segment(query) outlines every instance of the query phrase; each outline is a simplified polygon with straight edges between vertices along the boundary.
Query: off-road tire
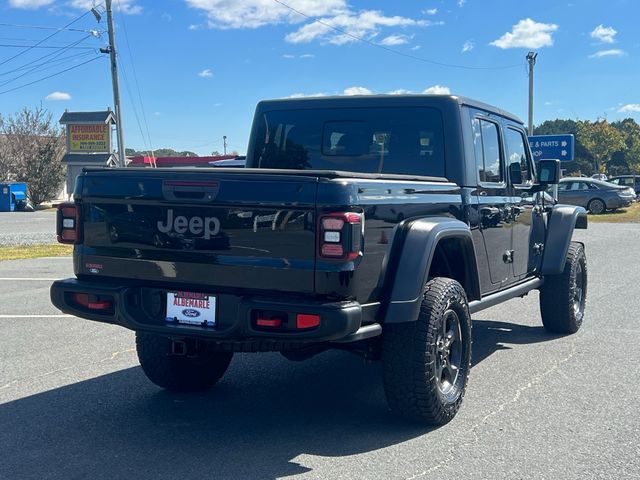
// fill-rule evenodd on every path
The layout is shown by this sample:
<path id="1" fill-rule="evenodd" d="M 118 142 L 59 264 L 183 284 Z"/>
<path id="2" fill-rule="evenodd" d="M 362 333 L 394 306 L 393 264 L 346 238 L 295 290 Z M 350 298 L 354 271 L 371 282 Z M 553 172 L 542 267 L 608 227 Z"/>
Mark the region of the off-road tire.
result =
<path id="1" fill-rule="evenodd" d="M 172 355 L 172 339 L 159 335 L 136 332 L 136 345 L 139 361 L 146 376 L 155 384 L 168 390 L 182 392 L 207 390 L 213 386 L 225 373 L 233 356 L 233 352 L 224 352 L 212 350 L 205 342 L 194 342 L 189 345 L 191 351 L 186 355 Z"/>
<path id="2" fill-rule="evenodd" d="M 388 404 L 391 410 L 403 416 L 431 424 L 441 425 L 450 421 L 459 410 L 466 388 L 471 360 L 471 323 L 465 291 L 457 281 L 447 278 L 439 277 L 431 280 L 426 284 L 418 317 L 415 321 L 386 324 L 383 329 L 383 350 L 382 354 L 384 386 Z M 449 384 L 450 388 L 447 392 L 443 387 L 442 377 L 438 378 L 439 367 L 442 363 L 441 351 L 445 322 L 450 325 L 452 311 L 458 320 L 460 339 L 457 343 L 459 366 L 455 380 Z"/>
<path id="3" fill-rule="evenodd" d="M 606 205 L 604 201 L 600 199 L 596 198 L 597 199 L 592 199 L 588 204 L 588 210 L 593 214 L 600 214 L 605 213 L 606 209 Z"/>
<path id="4" fill-rule="evenodd" d="M 587 291 L 587 265 L 585 251 L 583 245 L 577 242 L 571 242 L 567 254 L 563 272 L 556 275 L 547 275 L 543 285 L 540 289 L 540 307 L 543 325 L 548 332 L 570 334 L 577 332 L 581 326 L 583 321 Z"/>

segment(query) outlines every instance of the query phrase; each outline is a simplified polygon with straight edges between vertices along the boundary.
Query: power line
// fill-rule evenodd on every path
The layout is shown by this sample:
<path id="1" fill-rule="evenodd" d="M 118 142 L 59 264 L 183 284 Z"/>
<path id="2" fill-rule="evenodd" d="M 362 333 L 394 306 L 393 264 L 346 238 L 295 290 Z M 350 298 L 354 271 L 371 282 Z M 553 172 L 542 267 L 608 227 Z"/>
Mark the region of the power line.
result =
<path id="1" fill-rule="evenodd" d="M 4 91 L 0 91 L 0 95 L 12 92 L 25 87 L 32 85 L 64 73 L 94 61 L 100 58 L 104 58 L 98 55 L 86 61 L 76 65 L 60 71 L 50 75 L 17 87 Z"/>
<path id="2" fill-rule="evenodd" d="M 143 121 L 144 123 L 150 148 L 153 156 L 153 145 L 149 131 L 146 113 L 143 102 L 136 69 L 135 63 L 130 45 L 126 23 L 121 7 L 120 0 L 117 0 L 119 11 L 120 18 L 122 22 L 126 44 L 129 53 L 129 57 L 130 63 L 132 67 L 135 84 L 137 91 L 141 109 Z M 131 98 L 131 94 L 129 93 L 129 94 Z M 131 99 L 133 104 L 133 99 Z"/>
<path id="3" fill-rule="evenodd" d="M 91 54 L 92 52 L 87 51 L 80 53 L 75 53 L 71 55 L 60 58 L 55 59 L 57 60 L 50 60 L 45 63 L 50 65 L 56 64 L 63 63 L 67 60 L 72 59 L 83 57 Z M 30 62 L 22 66 L 6 72 L 0 74 L 0 76 L 4 76 L 12 73 L 25 70 L 30 68 L 30 65 L 35 62 Z"/>
<path id="4" fill-rule="evenodd" d="M 88 35 L 70 44 L 65 47 L 61 47 L 59 51 L 48 54 L 32 61 L 24 65 L 25 66 L 31 65 L 34 63 L 49 57 L 51 57 L 50 59 L 44 62 L 35 65 L 25 72 L 11 79 L 7 80 L 0 84 L 0 87 L 12 82 L 29 74 L 38 69 L 45 66 L 55 59 L 61 55 L 70 48 L 77 45 L 85 40 L 92 35 Z M 85 52 L 86 54 L 91 52 Z"/>
<path id="5" fill-rule="evenodd" d="M 36 45 L 38 44 L 32 45 L 27 45 L 5 44 L 0 44 L 0 47 L 15 48 L 26 48 L 30 50 L 35 48 L 42 49 L 58 49 L 64 47 L 58 46 L 50 46 Z M 95 47 L 72 47 L 72 49 L 87 50 L 95 50 Z M 0 64 L 0 65 L 4 64 L 5 62 Z"/>
<path id="6" fill-rule="evenodd" d="M 126 90 L 129 97 L 134 114 L 142 139 L 145 148 L 148 152 L 151 150 L 144 135 L 138 113 L 132 94 L 125 67 L 123 62 L 121 62 L 120 65 L 124 80 Z"/>
<path id="7" fill-rule="evenodd" d="M 1 62 L 0 61 L 0 66 L 1 66 L 18 57 L 39 46 L 43 43 L 59 33 L 70 26 L 83 18 L 91 12 L 89 10 L 83 14 L 70 22 L 60 29 L 56 30 L 55 32 L 41 40 L 39 42 L 32 46 L 27 47 L 26 49 Z"/>
<path id="8" fill-rule="evenodd" d="M 0 88 L 13 82 L 19 79 L 30 75 L 33 73 L 40 73 L 51 69 L 56 67 L 82 58 L 86 58 L 88 55 L 92 55 L 92 52 L 85 52 L 76 54 L 54 60 L 53 59 L 36 66 L 29 68 L 29 70 L 17 76 L 0 83 Z"/>
<path id="9" fill-rule="evenodd" d="M 69 28 L 61 27 L 63 28 L 48 26 L 32 25 L 28 25 L 5 23 L 0 23 L 0 26 L 20 28 L 49 30 L 66 31 L 76 32 L 93 33 L 95 30 L 83 29 L 79 29 Z M 104 33 L 103 31 L 98 33 Z"/>
<path id="10" fill-rule="evenodd" d="M 60 52 L 53 52 L 40 57 L 35 59 L 11 70 L 5 71 L 7 72 L 0 73 L 0 77 L 22 70 L 26 67 L 46 58 L 53 56 L 58 56 Z M 91 36 L 89 35 L 84 37 L 77 41 L 71 43 L 64 46 L 54 48 L 64 51 L 70 50 L 74 50 L 80 48 L 89 50 L 96 51 L 96 49 L 92 47 L 77 47 L 77 45 L 85 40 Z"/>
<path id="11" fill-rule="evenodd" d="M 492 67 L 490 66 L 471 66 L 445 63 L 436 61 L 394 49 L 355 35 L 343 29 L 334 26 L 316 17 L 304 13 L 290 6 L 279 0 L 273 0 L 273 1 L 290 10 L 308 19 L 356 40 L 384 50 L 394 54 L 422 62 L 449 68 L 455 68 L 471 70 L 497 70 L 521 67 L 521 63 L 509 65 Z"/>

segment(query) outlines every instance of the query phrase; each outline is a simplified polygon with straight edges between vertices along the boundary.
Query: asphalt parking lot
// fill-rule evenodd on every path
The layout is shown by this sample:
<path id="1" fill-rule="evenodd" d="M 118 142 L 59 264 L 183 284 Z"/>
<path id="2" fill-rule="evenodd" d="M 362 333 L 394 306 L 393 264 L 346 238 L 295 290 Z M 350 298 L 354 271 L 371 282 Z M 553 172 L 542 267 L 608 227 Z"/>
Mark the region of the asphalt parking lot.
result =
<path id="1" fill-rule="evenodd" d="M 17 245 L 27 245 L 43 243 L 56 243 L 55 226 L 56 215 L 54 210 L 43 210 L 34 212 L 0 212 L 0 246 Z"/>
<path id="2" fill-rule="evenodd" d="M 137 363 L 132 332 L 59 314 L 48 300 L 50 280 L 72 275 L 70 258 L 59 258 L 0 262 L 0 479 L 146 478 L 150 479 L 265 479 L 291 477 L 306 479 L 586 479 L 636 479 L 640 470 L 640 324 L 640 250 L 637 224 L 596 224 L 575 236 L 586 243 L 590 274 L 586 321 L 580 333 L 566 337 L 547 335 L 541 327 L 536 293 L 474 315 L 474 362 L 466 398 L 457 417 L 445 427 L 430 429 L 402 421 L 387 412 L 380 376 L 380 367 L 343 352 L 328 352 L 303 363 L 291 363 L 277 354 L 237 354 L 225 378 L 208 394 L 180 395 L 166 393 L 148 382 Z"/>

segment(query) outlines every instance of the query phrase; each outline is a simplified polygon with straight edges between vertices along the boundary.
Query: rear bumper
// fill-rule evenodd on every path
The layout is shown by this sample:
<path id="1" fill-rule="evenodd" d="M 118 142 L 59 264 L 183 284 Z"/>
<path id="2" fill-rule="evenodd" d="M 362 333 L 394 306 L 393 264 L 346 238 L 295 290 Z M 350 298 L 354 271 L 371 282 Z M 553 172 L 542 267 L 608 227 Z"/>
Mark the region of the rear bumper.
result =
<path id="1" fill-rule="evenodd" d="M 361 304 L 352 301 L 336 302 L 318 302 L 307 300 L 282 300 L 274 298 L 211 292 L 203 293 L 215 294 L 217 299 L 217 324 L 213 327 L 170 323 L 165 320 L 166 289 L 151 287 L 102 282 L 93 282 L 74 279 L 54 281 L 50 290 L 51 301 L 61 311 L 85 319 L 122 326 L 135 331 L 142 331 L 175 337 L 198 337 L 231 344 L 239 342 L 264 341 L 279 342 L 281 347 L 276 346 L 271 349 L 286 348 L 288 344 L 320 343 L 348 338 L 360 328 L 363 316 Z M 93 310 L 76 303 L 73 298 L 75 292 L 103 298 L 112 297 L 112 307 L 104 310 Z M 259 327 L 256 323 L 256 313 L 266 311 L 286 312 L 287 316 L 280 327 Z M 295 315 L 299 313 L 320 316 L 320 325 L 312 328 L 296 329 Z"/>

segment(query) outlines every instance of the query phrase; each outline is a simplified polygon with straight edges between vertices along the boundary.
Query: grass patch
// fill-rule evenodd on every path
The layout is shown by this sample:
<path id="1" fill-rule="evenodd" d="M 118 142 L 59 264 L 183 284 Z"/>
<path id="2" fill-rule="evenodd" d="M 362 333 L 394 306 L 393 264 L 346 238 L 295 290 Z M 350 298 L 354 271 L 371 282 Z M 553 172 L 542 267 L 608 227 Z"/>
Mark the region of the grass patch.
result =
<path id="1" fill-rule="evenodd" d="M 0 261 L 7 260 L 30 259 L 34 258 L 62 256 L 70 256 L 73 250 L 73 246 L 60 244 L 39 244 L 35 245 L 25 245 L 0 247 Z"/>
<path id="2" fill-rule="evenodd" d="M 620 209 L 614 212 L 609 211 L 603 214 L 595 215 L 589 214 L 588 218 L 589 222 L 619 223 L 640 223 L 640 202 L 636 202 L 630 206 L 624 209 Z"/>

